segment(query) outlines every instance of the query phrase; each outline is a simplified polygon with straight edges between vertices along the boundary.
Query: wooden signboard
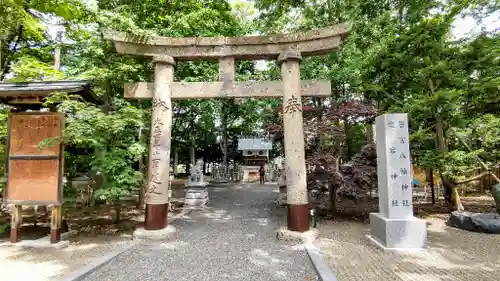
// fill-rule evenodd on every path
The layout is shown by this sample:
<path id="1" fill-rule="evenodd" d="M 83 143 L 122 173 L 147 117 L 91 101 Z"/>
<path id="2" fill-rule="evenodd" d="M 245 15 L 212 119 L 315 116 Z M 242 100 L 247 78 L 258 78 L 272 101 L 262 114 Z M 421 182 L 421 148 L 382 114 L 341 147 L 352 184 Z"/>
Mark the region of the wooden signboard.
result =
<path id="1" fill-rule="evenodd" d="M 62 114 L 50 112 L 22 112 L 20 113 L 10 113 L 9 116 L 7 150 L 7 161 L 6 165 L 7 181 L 4 197 L 7 204 L 22 205 L 62 205 L 62 199 L 63 151 L 63 145 L 59 142 L 52 142 L 41 150 L 39 147 L 40 142 L 46 139 L 60 137 L 62 133 L 64 117 Z"/>

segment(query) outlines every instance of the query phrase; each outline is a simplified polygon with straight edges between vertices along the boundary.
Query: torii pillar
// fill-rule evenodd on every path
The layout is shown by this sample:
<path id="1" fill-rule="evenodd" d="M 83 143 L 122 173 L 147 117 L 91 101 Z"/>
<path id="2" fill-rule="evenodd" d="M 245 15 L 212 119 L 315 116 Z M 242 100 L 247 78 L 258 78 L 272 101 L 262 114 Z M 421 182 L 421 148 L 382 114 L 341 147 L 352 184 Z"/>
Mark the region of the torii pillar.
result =
<path id="1" fill-rule="evenodd" d="M 172 117 L 171 90 L 170 85 L 174 79 L 174 68 L 175 62 L 173 58 L 169 56 L 155 56 L 152 61 L 155 65 L 154 86 L 154 96 L 152 102 L 152 108 L 151 131 L 148 170 L 148 183 L 145 195 L 145 201 L 146 207 L 144 225 L 144 229 L 149 230 L 157 230 L 166 228 L 168 224 L 168 200 L 170 161 L 171 133 Z"/>
<path id="2" fill-rule="evenodd" d="M 284 142 L 286 169 L 285 167 L 288 206 L 287 223 L 288 230 L 302 232 L 309 230 L 309 210 L 307 188 L 305 157 L 305 149 L 302 108 L 301 96 L 300 65 L 301 56 L 300 52 L 294 50 L 290 50 L 279 55 L 278 62 L 281 66 L 281 71 L 283 87 L 283 108 Z"/>

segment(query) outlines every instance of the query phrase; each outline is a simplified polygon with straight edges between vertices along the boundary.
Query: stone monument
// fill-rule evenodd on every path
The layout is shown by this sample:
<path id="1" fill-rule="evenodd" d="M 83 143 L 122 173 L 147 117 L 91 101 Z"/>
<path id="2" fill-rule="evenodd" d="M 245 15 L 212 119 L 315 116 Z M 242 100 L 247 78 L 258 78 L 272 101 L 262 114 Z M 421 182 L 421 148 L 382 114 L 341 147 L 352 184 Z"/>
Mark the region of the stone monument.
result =
<path id="1" fill-rule="evenodd" d="M 376 118 L 376 138 L 379 206 L 379 213 L 370 213 L 371 235 L 367 236 L 376 244 L 384 249 L 403 250 L 419 249 L 425 246 L 427 237 L 426 222 L 413 216 L 412 195 L 412 187 L 409 143 L 408 122 L 406 114 L 385 114 Z"/>
<path id="2" fill-rule="evenodd" d="M 195 167 L 191 168 L 191 175 L 189 176 L 187 184 L 188 186 L 185 197 L 185 204 L 195 206 L 202 206 L 206 204 L 209 200 L 208 193 L 206 186 L 206 182 L 204 182 L 203 166 L 204 164 L 200 158 L 196 163 Z"/>

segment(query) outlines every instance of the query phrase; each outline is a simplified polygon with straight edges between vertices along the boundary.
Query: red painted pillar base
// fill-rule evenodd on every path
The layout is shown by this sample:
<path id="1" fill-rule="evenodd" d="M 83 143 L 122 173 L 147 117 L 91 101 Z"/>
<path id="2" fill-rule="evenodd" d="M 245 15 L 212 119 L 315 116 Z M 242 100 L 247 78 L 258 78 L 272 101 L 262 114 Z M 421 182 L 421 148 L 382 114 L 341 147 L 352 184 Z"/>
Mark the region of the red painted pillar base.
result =
<path id="1" fill-rule="evenodd" d="M 50 242 L 54 244 L 55 243 L 57 243 L 61 241 L 61 229 L 51 229 L 50 238 Z"/>
<path id="2" fill-rule="evenodd" d="M 22 224 L 22 206 L 20 205 L 14 205 L 11 210 L 11 224 L 10 237 L 10 241 L 11 243 L 15 243 L 19 242 L 20 238 L 20 232 Z"/>
<path id="3" fill-rule="evenodd" d="M 16 226 L 11 226 L 10 235 L 10 241 L 11 243 L 15 243 L 19 242 L 20 238 L 20 228 L 14 227 Z"/>
<path id="4" fill-rule="evenodd" d="M 307 204 L 299 205 L 295 205 L 289 204 L 287 210 L 288 208 L 287 219 L 287 226 L 288 230 L 292 231 L 301 232 L 305 232 L 309 230 L 309 205 Z"/>
<path id="5" fill-rule="evenodd" d="M 62 206 L 53 206 L 53 207 L 51 211 L 51 223 L 50 230 L 51 228 L 50 237 L 50 242 L 54 244 L 60 242 L 61 240 L 61 235 L 62 215 Z"/>
<path id="6" fill-rule="evenodd" d="M 156 230 L 165 228 L 168 224 L 168 203 L 163 204 L 146 204 L 145 216 L 144 227 L 145 230 Z"/>

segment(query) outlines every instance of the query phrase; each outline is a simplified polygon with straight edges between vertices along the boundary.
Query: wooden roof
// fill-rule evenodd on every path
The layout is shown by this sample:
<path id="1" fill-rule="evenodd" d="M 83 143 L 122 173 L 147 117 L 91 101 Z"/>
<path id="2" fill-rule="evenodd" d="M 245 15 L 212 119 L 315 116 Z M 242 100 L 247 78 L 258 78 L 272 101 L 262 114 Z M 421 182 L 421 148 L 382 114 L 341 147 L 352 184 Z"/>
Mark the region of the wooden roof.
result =
<path id="1" fill-rule="evenodd" d="M 6 104 L 20 107 L 33 108 L 40 107 L 46 97 L 55 92 L 67 92 L 67 93 L 80 95 L 84 100 L 98 105 L 102 105 L 103 101 L 91 91 L 91 81 L 85 80 L 72 80 L 66 81 L 54 81 L 26 82 L 0 83 L 0 102 Z"/>

